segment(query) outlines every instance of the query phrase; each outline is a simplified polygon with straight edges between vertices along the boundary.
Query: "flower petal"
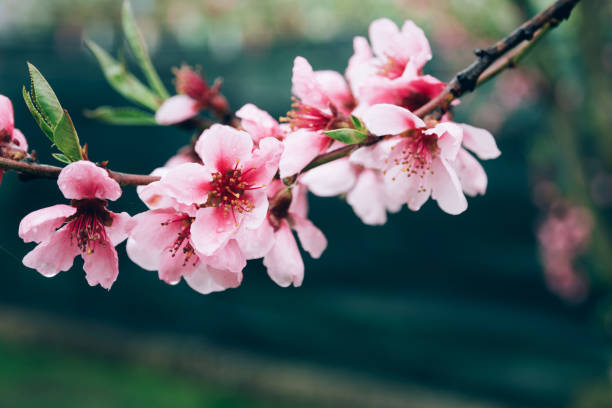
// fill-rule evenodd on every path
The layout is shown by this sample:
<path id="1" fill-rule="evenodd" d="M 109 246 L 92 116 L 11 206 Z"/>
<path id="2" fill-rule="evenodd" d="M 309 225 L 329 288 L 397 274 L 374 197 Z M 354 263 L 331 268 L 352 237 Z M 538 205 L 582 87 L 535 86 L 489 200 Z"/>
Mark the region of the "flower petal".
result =
<path id="1" fill-rule="evenodd" d="M 323 110 L 328 110 L 330 101 L 326 93 L 317 80 L 314 72 L 311 66 L 305 58 L 299 56 L 295 58 L 294 63 L 292 77 L 292 93 L 300 99 L 304 104 Z"/>
<path id="2" fill-rule="evenodd" d="M 175 95 L 165 101 L 156 112 L 155 117 L 158 124 L 165 125 L 170 125 L 180 123 L 197 115 L 200 110 L 199 102 L 186 95 Z"/>
<path id="3" fill-rule="evenodd" d="M 468 152 L 464 149 L 461 149 L 458 154 L 456 160 L 452 163 L 458 175 L 464 193 L 470 196 L 475 196 L 479 194 L 484 195 L 487 187 L 487 176 L 481 164 Z"/>
<path id="4" fill-rule="evenodd" d="M 127 212 L 116 213 L 110 212 L 113 222 L 111 226 L 106 227 L 106 232 L 112 245 L 116 246 L 128 237 L 128 227 L 130 223 L 131 217 Z"/>
<path id="5" fill-rule="evenodd" d="M 97 166 L 93 162 L 82 160 L 70 164 L 63 168 L 58 177 L 58 186 L 65 197 L 69 199 L 91 199 L 95 198 L 99 199 L 116 200 L 121 196 L 122 192 L 121 188 L 117 182 L 109 176 L 106 170 Z"/>
<path id="6" fill-rule="evenodd" d="M 494 138 L 491 133 L 484 129 L 478 128 L 465 124 L 458 125 L 463 128 L 463 145 L 468 149 L 475 153 L 478 157 L 484 160 L 498 158 L 501 154 L 501 153 L 497 146 Z"/>
<path id="7" fill-rule="evenodd" d="M 300 178 L 300 182 L 307 187 L 313 193 L 318 196 L 326 197 L 339 195 L 348 192 L 353 186 L 356 180 L 356 170 L 355 166 L 351 164 L 348 158 L 342 158 L 325 164 L 312 169 L 307 172 Z"/>
<path id="8" fill-rule="evenodd" d="M 160 200 L 170 203 L 167 199 L 168 196 L 180 203 L 187 205 L 196 204 L 202 204 L 206 202 L 210 184 L 211 177 L 209 171 L 205 166 L 195 163 L 186 163 L 170 169 L 162 178 L 159 182 L 152 183 L 144 189 L 145 197 L 152 196 L 156 194 L 163 198 Z"/>
<path id="9" fill-rule="evenodd" d="M 320 88 L 324 90 L 331 103 L 341 112 L 345 114 L 349 114 L 354 104 L 354 99 L 351 91 L 344 77 L 338 72 L 330 70 L 321 70 L 314 73 L 315 79 L 318 83 Z"/>
<path id="10" fill-rule="evenodd" d="M 203 264 L 191 273 L 183 277 L 191 288 L 202 294 L 208 294 L 213 292 L 222 291 L 229 288 L 234 288 L 239 286 L 242 280 L 242 273 L 233 273 L 228 271 L 218 270 L 206 266 Z"/>
<path id="11" fill-rule="evenodd" d="M 382 225 L 387 221 L 385 200 L 384 181 L 378 176 L 376 171 L 366 169 L 361 172 L 357 178 L 354 188 L 347 194 L 346 199 L 362 222 L 369 225 Z"/>
<path id="12" fill-rule="evenodd" d="M 14 127 L 12 135 L 13 139 L 13 144 L 14 144 L 22 150 L 27 152 L 28 150 L 28 144 L 26 139 L 22 132 L 18 129 Z"/>
<path id="13" fill-rule="evenodd" d="M 211 256 L 228 241 L 235 232 L 240 221 L 234 219 L 231 213 L 226 211 L 222 208 L 212 207 L 198 209 L 195 220 L 191 226 L 191 237 L 194 248 L 200 253 L 205 256 Z"/>
<path id="14" fill-rule="evenodd" d="M 66 271 L 70 269 L 73 264 L 74 258 L 79 252 L 78 247 L 72 244 L 70 231 L 66 228 L 62 228 L 55 233 L 49 240 L 39 244 L 23 258 L 23 264 L 27 267 L 35 269 L 45 277 L 52 277 L 56 275 L 61 271 Z"/>
<path id="15" fill-rule="evenodd" d="M 247 259 L 255 259 L 264 257 L 271 249 L 274 244 L 274 229 L 266 219 L 259 228 L 252 229 L 241 227 L 237 233 L 236 240 L 242 252 Z"/>
<path id="16" fill-rule="evenodd" d="M 241 119 L 241 125 L 252 137 L 254 142 L 257 143 L 261 140 L 268 137 L 279 137 L 281 134 L 281 130 L 278 122 L 267 112 L 258 108 L 258 107 L 251 103 L 243 105 L 236 113 L 236 116 Z"/>
<path id="17" fill-rule="evenodd" d="M 429 176 L 431 183 L 432 193 L 432 198 L 436 200 L 440 208 L 447 213 L 454 215 L 460 214 L 467 209 L 467 201 L 464 195 L 458 178 L 454 170 L 448 162 L 442 158 L 435 158 L 432 163 L 432 168 L 433 174 Z"/>
<path id="18" fill-rule="evenodd" d="M 196 143 L 195 149 L 211 173 L 218 172 L 224 173 L 228 170 L 233 169 L 238 163 L 242 164 L 250 159 L 253 146 L 253 142 L 251 137 L 247 132 L 241 131 L 226 125 L 215 124 L 203 132 Z"/>
<path id="19" fill-rule="evenodd" d="M 294 220 L 293 228 L 297 233 L 299 239 L 303 249 L 309 253 L 314 258 L 319 258 L 327 246 L 327 240 L 322 232 L 309 220 L 300 216 L 293 214 L 293 222 Z"/>
<path id="20" fill-rule="evenodd" d="M 3 95 L 0 95 L 0 130 L 5 130 L 9 135 L 13 135 L 14 123 L 14 115 L 12 101 L 11 103 L 10 99 Z"/>
<path id="21" fill-rule="evenodd" d="M 90 286 L 94 286 L 98 284 L 105 289 L 109 290 L 116 279 L 118 275 L 118 255 L 113 245 L 108 241 L 105 246 L 100 245 L 95 248 L 94 252 L 90 253 L 83 253 L 84 264 L 83 268 L 86 273 L 86 280 Z"/>
<path id="22" fill-rule="evenodd" d="M 235 273 L 240 273 L 246 265 L 246 259 L 235 239 L 230 239 L 226 245 L 216 251 L 212 256 L 204 257 L 203 260 L 207 265 L 210 268 L 217 270 L 226 270 Z"/>
<path id="23" fill-rule="evenodd" d="M 398 106 L 389 104 L 378 104 L 371 107 L 365 111 L 362 118 L 367 128 L 374 134 L 378 136 L 389 135 L 397 135 L 407 130 L 421 127 L 425 127 L 425 123 L 417 116 L 408 110 Z"/>
<path id="24" fill-rule="evenodd" d="M 283 178 L 291 176 L 298 173 L 318 155 L 324 152 L 327 148 L 331 139 L 321 132 L 314 132 L 302 129 L 288 134 L 284 141 L 284 150 L 280 159 L 279 165 L 280 177 Z"/>
<path id="25" fill-rule="evenodd" d="M 71 216 L 76 212 L 76 208 L 71 206 L 60 204 L 34 211 L 22 219 L 19 226 L 19 236 L 26 242 L 35 242 L 39 243 L 44 241 L 48 241 L 55 233 L 58 228 L 65 222 L 66 218 Z"/>
<path id="26" fill-rule="evenodd" d="M 259 143 L 259 148 L 254 151 L 251 159 L 244 163 L 242 167 L 243 180 L 253 186 L 265 186 L 269 184 L 278 170 L 279 161 L 283 150 L 283 145 L 279 140 L 269 137 L 262 139 Z"/>
<path id="27" fill-rule="evenodd" d="M 428 129 L 422 133 L 427 134 L 434 134 L 438 136 L 437 144 L 440 149 L 441 156 L 450 161 L 454 160 L 461 146 L 463 135 L 462 128 L 452 122 L 443 122 L 435 125 L 435 127 Z"/>
<path id="28" fill-rule="evenodd" d="M 304 273 L 304 265 L 294 237 L 287 223 L 283 222 L 279 230 L 276 231 L 275 238 L 275 243 L 272 249 L 264 258 L 263 262 L 271 279 L 280 286 L 286 287 L 292 284 L 297 287 L 302 284 Z"/>

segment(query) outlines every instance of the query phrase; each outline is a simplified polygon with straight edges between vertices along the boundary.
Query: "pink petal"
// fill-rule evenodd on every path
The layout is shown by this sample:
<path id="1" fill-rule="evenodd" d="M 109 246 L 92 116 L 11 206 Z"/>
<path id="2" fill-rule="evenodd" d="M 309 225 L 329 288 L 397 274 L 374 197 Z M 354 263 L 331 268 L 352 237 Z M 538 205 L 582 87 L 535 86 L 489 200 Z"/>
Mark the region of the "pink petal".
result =
<path id="1" fill-rule="evenodd" d="M 117 245 L 127 238 L 128 234 L 128 227 L 130 223 L 131 217 L 127 212 L 116 213 L 110 212 L 113 222 L 111 226 L 106 227 L 106 232 L 112 245 L 115 246 Z"/>
<path id="2" fill-rule="evenodd" d="M 0 95 L 0 130 L 5 130 L 9 135 L 13 134 L 14 125 L 14 121 L 13 106 L 9 98 L 3 95 Z"/>
<path id="3" fill-rule="evenodd" d="M 271 279 L 280 286 L 286 287 L 292 284 L 297 287 L 302 284 L 304 273 L 304 265 L 294 237 L 287 223 L 283 222 L 279 230 L 276 231 L 275 238 L 275 243 L 272 249 L 264 258 L 263 262 Z"/>
<path id="4" fill-rule="evenodd" d="M 169 204 L 168 197 L 178 202 L 186 205 L 197 204 L 202 204 L 206 202 L 210 185 L 211 177 L 209 171 L 206 167 L 196 163 L 186 163 L 170 169 L 162 178 L 161 181 L 152 183 L 145 190 L 145 197 L 157 195 L 162 196 L 161 200 Z"/>
<path id="5" fill-rule="evenodd" d="M 18 129 L 14 127 L 12 135 L 14 144 L 24 151 L 28 152 L 28 144 L 26 139 L 22 132 Z"/>
<path id="6" fill-rule="evenodd" d="M 405 202 L 412 211 L 418 211 L 427 200 L 431 193 L 429 178 L 426 176 L 422 180 L 420 177 L 412 175 L 409 177 L 407 173 L 402 171 L 402 166 L 394 166 L 385 173 L 385 186 L 387 201 L 389 208 L 394 207 L 399 210 L 399 203 Z"/>
<path id="7" fill-rule="evenodd" d="M 385 194 L 383 185 L 384 181 L 378 176 L 376 171 L 366 169 L 359 174 L 357 181 L 353 189 L 346 196 L 347 201 L 351 206 L 357 215 L 365 224 L 372 225 L 382 225 L 387 221 L 385 201 Z"/>
<path id="8" fill-rule="evenodd" d="M 187 259 L 184 255 L 183 250 L 188 241 L 185 241 L 178 249 L 176 253 L 172 253 L 167 249 L 160 254 L 159 279 L 170 285 L 177 285 L 180 281 L 181 277 L 187 276 L 199 268 L 202 261 L 198 256 L 194 254 Z"/>
<path id="9" fill-rule="evenodd" d="M 197 115 L 200 110 L 199 102 L 186 95 L 175 95 L 166 100 L 160 107 L 155 114 L 156 122 L 162 125 L 170 125 L 180 123 Z"/>
<path id="10" fill-rule="evenodd" d="M 497 146 L 494 138 L 491 133 L 484 129 L 478 128 L 465 124 L 459 124 L 463 129 L 463 145 L 468 149 L 475 153 L 478 157 L 484 160 L 498 158 L 501 153 Z"/>
<path id="11" fill-rule="evenodd" d="M 59 204 L 53 206 L 34 211 L 22 219 L 19 226 L 19 236 L 26 242 L 39 242 L 47 241 L 56 233 L 56 229 L 60 227 L 65 222 L 66 218 L 71 216 L 76 212 L 76 208 L 71 206 Z"/>
<path id="12" fill-rule="evenodd" d="M 302 217 L 306 217 L 308 212 L 307 188 L 299 183 L 292 188 L 292 200 L 289 208 L 289 212 L 298 215 Z"/>
<path id="13" fill-rule="evenodd" d="M 393 148 L 398 142 L 400 138 L 391 138 L 386 140 L 382 140 L 374 145 L 370 146 L 362 147 L 353 152 L 349 157 L 351 163 L 371 169 L 384 170 L 388 165 L 388 160 Z"/>
<path id="14" fill-rule="evenodd" d="M 254 229 L 259 227 L 265 220 L 269 206 L 269 202 L 265 190 L 254 190 L 244 194 L 243 198 L 246 199 L 254 206 L 252 210 L 243 214 L 242 223 L 246 228 Z"/>
<path id="15" fill-rule="evenodd" d="M 251 137 L 247 132 L 241 131 L 229 126 L 223 125 L 215 124 L 203 132 L 195 145 L 195 149 L 211 173 L 218 172 L 224 173 L 228 170 L 235 168 L 238 163 L 242 164 L 250 159 L 253 146 L 253 142 Z"/>
<path id="16" fill-rule="evenodd" d="M 354 104 L 354 99 L 351 91 L 344 77 L 336 71 L 326 70 L 315 71 L 315 78 L 318 83 L 320 88 L 324 90 L 331 103 L 341 112 L 345 114 L 349 114 Z"/>
<path id="17" fill-rule="evenodd" d="M 436 126 L 423 132 L 425 134 L 434 134 L 438 136 L 437 144 L 440 149 L 441 156 L 450 161 L 454 160 L 461 146 L 463 135 L 462 129 L 456 124 L 452 122 L 444 122 L 436 124 Z"/>
<path id="18" fill-rule="evenodd" d="M 198 209 L 195 220 L 191 226 L 191 235 L 194 248 L 200 253 L 205 256 L 211 256 L 229 240 L 236 230 L 240 220 L 235 220 L 231 212 L 226 212 L 223 208 L 210 207 Z"/>
<path id="19" fill-rule="evenodd" d="M 250 229 L 243 227 L 241 227 L 236 236 L 236 240 L 242 252 L 247 259 L 255 259 L 264 257 L 271 249 L 274 244 L 274 230 L 268 221 L 264 221 L 261 226 L 255 229 Z"/>
<path id="20" fill-rule="evenodd" d="M 38 245 L 23 258 L 23 264 L 27 267 L 35 269 L 45 277 L 52 277 L 56 275 L 61 271 L 67 271 L 72 267 L 74 258 L 79 252 L 78 247 L 72 244 L 71 238 L 71 234 L 66 228 L 62 228 L 55 233 L 49 240 Z"/>
<path id="21" fill-rule="evenodd" d="M 227 242 L 227 244 L 215 252 L 213 256 L 204 257 L 203 260 L 209 267 L 218 270 L 225 270 L 236 273 L 240 273 L 246 265 L 246 259 L 237 242 L 233 238 Z"/>
<path id="22" fill-rule="evenodd" d="M 274 138 L 269 137 L 262 139 L 259 143 L 259 148 L 254 151 L 251 159 L 244 163 L 242 167 L 243 180 L 254 186 L 265 186 L 269 184 L 278 171 L 279 161 L 283 151 L 283 143 Z"/>
<path id="23" fill-rule="evenodd" d="M 391 57 L 397 57 L 402 54 L 403 54 L 402 49 L 408 45 L 401 41 L 399 29 L 395 23 L 390 20 L 385 18 L 374 20 L 370 25 L 369 32 L 370 41 L 375 55 L 380 58 Z"/>
<path id="24" fill-rule="evenodd" d="M 339 195 L 348 192 L 353 186 L 356 179 L 356 168 L 350 162 L 348 158 L 342 158 L 317 167 L 310 170 L 303 175 L 300 180 L 303 185 L 307 186 L 310 191 L 316 195 L 326 197 Z"/>
<path id="25" fill-rule="evenodd" d="M 292 93 L 300 99 L 305 104 L 323 110 L 328 110 L 330 101 L 324 89 L 322 89 L 311 66 L 305 58 L 297 56 L 294 61 L 292 80 Z"/>
<path id="26" fill-rule="evenodd" d="M 300 216 L 293 214 L 293 219 L 294 223 L 293 228 L 297 233 L 299 239 L 303 249 L 309 253 L 314 258 L 319 258 L 327 246 L 327 241 L 323 233 L 309 220 Z"/>
<path id="27" fill-rule="evenodd" d="M 436 200 L 440 208 L 447 213 L 454 215 L 460 214 L 467 209 L 467 201 L 462 190 L 461 184 L 454 170 L 448 162 L 442 158 L 433 159 L 432 166 L 432 170 L 434 174 L 430 176 L 432 191 L 432 198 Z"/>
<path id="28" fill-rule="evenodd" d="M 469 153 L 465 149 L 461 149 L 458 154 L 457 158 L 453 164 L 458 176 L 465 194 L 472 196 L 478 195 L 479 194 L 484 195 L 487 185 L 487 176 L 483 168 L 477 160 Z"/>
<path id="29" fill-rule="evenodd" d="M 353 45 L 354 53 L 349 60 L 346 75 L 354 95 L 359 97 L 359 90 L 360 86 L 366 78 L 375 75 L 376 69 L 372 62 L 373 56 L 372 51 L 367 41 L 364 37 L 359 36 L 354 38 Z"/>
<path id="30" fill-rule="evenodd" d="M 281 130 L 277 121 L 267 112 L 258 108 L 258 107 L 253 104 L 246 104 L 236 112 L 236 116 L 241 119 L 241 125 L 252 137 L 254 142 L 257 143 L 261 140 L 268 137 L 277 137 L 281 135 Z"/>
<path id="31" fill-rule="evenodd" d="M 298 173 L 318 155 L 324 152 L 327 148 L 331 140 L 324 134 L 320 132 L 315 132 L 304 130 L 299 130 L 292 133 L 288 134 L 284 141 L 284 149 L 279 164 L 280 177 L 283 178 L 291 176 Z"/>
<path id="32" fill-rule="evenodd" d="M 402 36 L 406 39 L 403 43 L 403 51 L 410 56 L 410 61 L 413 62 L 420 70 L 432 57 L 432 52 L 428 41 L 422 29 L 417 26 L 413 21 L 407 20 L 403 25 L 401 30 Z"/>
<path id="33" fill-rule="evenodd" d="M 109 242 L 104 246 L 100 245 L 96 247 L 94 252 L 89 254 L 83 253 L 84 264 L 83 268 L 86 273 L 86 280 L 90 286 L 94 286 L 98 284 L 105 289 L 109 290 L 116 279 L 118 275 L 118 257 L 115 248 Z"/>
<path id="34" fill-rule="evenodd" d="M 93 162 L 82 160 L 70 164 L 63 168 L 58 177 L 58 185 L 64 196 L 68 199 L 92 199 L 94 198 L 112 200 L 116 200 L 121 196 L 122 192 L 121 188 L 117 182 L 108 175 L 107 171 L 97 166 Z"/>
<path id="35" fill-rule="evenodd" d="M 242 280 L 242 274 L 219 270 L 209 267 L 207 267 L 203 264 L 191 273 L 183 277 L 191 288 L 202 294 L 208 294 L 213 292 L 222 291 L 229 288 L 234 288 L 239 286 Z"/>
<path id="36" fill-rule="evenodd" d="M 425 123 L 417 116 L 408 110 L 398 106 L 389 104 L 378 104 L 369 108 L 363 115 L 362 119 L 368 129 L 374 134 L 378 136 L 389 135 L 396 135 L 410 129 L 425 127 Z"/>

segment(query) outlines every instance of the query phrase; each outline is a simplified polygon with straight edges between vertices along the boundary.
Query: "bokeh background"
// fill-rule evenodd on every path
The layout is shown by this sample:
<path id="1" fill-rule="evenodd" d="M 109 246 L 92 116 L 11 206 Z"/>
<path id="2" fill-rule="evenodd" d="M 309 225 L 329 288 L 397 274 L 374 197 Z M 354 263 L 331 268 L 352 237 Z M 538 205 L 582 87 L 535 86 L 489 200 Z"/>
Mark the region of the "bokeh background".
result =
<path id="1" fill-rule="evenodd" d="M 7 407 L 541 407 L 611 407 L 612 251 L 612 83 L 612 5 L 604 0 L 588 0 L 579 5 L 570 19 L 548 35 L 521 64 L 464 98 L 456 110 L 457 119 L 492 130 L 503 153 L 499 159 L 484 164 L 490 180 L 487 195 L 469 200 L 469 210 L 459 216 L 447 216 L 431 201 L 417 214 L 405 209 L 381 227 L 364 226 L 342 199 L 311 197 L 311 218 L 327 235 L 330 245 L 320 260 L 306 258 L 306 276 L 303 287 L 282 289 L 268 279 L 260 262 L 249 262 L 242 287 L 204 297 L 183 284 L 168 286 L 130 262 L 120 246 L 120 275 L 111 292 L 86 286 L 80 264 L 50 280 L 22 266 L 20 259 L 32 248 L 17 237 L 18 221 L 30 211 L 63 201 L 53 181 L 19 181 L 15 173 L 4 176 L 0 198 L 0 406 Z M 202 67 L 207 78 L 224 77 L 223 91 L 235 109 L 250 101 L 279 117 L 289 109 L 292 58 L 302 54 L 317 69 L 345 70 L 354 35 L 367 35 L 368 24 L 376 18 L 413 19 L 425 29 L 435 53 L 426 70 L 444 80 L 473 60 L 472 49 L 490 44 L 552 1 L 546 0 L 365 0 L 357 1 L 243 0 L 132 0 L 133 7 L 155 63 L 167 86 L 172 87 L 171 68 L 185 62 Z M 162 163 L 192 137 L 179 129 L 155 127 L 116 127 L 87 120 L 82 111 L 102 105 L 129 106 L 107 85 L 93 57 L 81 46 L 84 35 L 130 60 L 120 31 L 120 0 L 0 0 L 0 92 L 13 99 L 17 126 L 25 133 L 41 162 L 52 163 L 51 150 L 21 100 L 21 86 L 27 83 L 26 60 L 40 68 L 73 118 L 82 141 L 88 143 L 92 160 L 109 160 L 113 169 L 144 174 Z M 111 209 L 136 213 L 145 209 L 132 188 Z"/>

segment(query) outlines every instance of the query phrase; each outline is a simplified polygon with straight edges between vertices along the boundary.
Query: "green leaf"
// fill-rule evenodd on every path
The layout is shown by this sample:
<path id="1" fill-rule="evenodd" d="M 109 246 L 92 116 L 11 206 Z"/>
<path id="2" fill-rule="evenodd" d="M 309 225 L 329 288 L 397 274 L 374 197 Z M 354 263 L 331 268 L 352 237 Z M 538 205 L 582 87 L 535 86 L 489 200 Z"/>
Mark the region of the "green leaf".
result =
<path id="1" fill-rule="evenodd" d="M 64 155 L 60 153 L 53 153 L 52 156 L 57 160 L 61 162 L 67 164 L 71 164 L 69 163 L 73 162 Z"/>
<path id="2" fill-rule="evenodd" d="M 356 130 L 361 131 L 364 133 L 368 133 L 366 131 L 366 128 L 363 122 L 357 117 L 353 115 L 350 116 L 350 117 L 354 127 Z"/>
<path id="3" fill-rule="evenodd" d="M 167 99 L 169 95 L 154 67 L 149 56 L 146 44 L 142 35 L 136 24 L 130 3 L 126 0 L 123 4 L 122 15 L 122 20 L 123 30 L 127 41 L 136 59 L 150 86 L 161 99 Z"/>
<path id="4" fill-rule="evenodd" d="M 87 46 L 92 52 L 98 61 L 109 84 L 119 93 L 125 98 L 137 103 L 154 111 L 158 109 L 161 103 L 161 99 L 153 93 L 135 77 L 126 70 L 125 66 L 121 64 L 100 47 L 92 41 L 86 40 L 85 42 Z"/>
<path id="5" fill-rule="evenodd" d="M 118 125 L 158 125 L 153 114 L 143 111 L 139 109 L 128 107 L 124 107 L 116 108 L 107 106 L 103 106 L 93 110 L 89 110 L 85 111 L 85 115 L 89 118 L 95 119 L 107 123 Z"/>
<path id="6" fill-rule="evenodd" d="M 355 129 L 344 128 L 324 132 L 326 135 L 331 138 L 339 141 L 348 145 L 356 144 L 366 140 L 367 134 Z"/>
<path id="7" fill-rule="evenodd" d="M 64 109 L 62 117 L 54 130 L 53 140 L 58 148 L 64 155 L 68 159 L 72 162 L 83 159 L 82 152 L 77 133 L 72 121 L 67 111 Z"/>
<path id="8" fill-rule="evenodd" d="M 30 94 L 27 90 L 25 86 L 23 86 L 22 91 L 25 102 L 32 115 L 42 131 L 53 143 L 53 130 L 47 119 L 43 115 L 37 108 L 33 102 Z"/>
<path id="9" fill-rule="evenodd" d="M 30 95 L 30 99 L 33 105 L 39 113 L 52 128 L 59 122 L 63 113 L 62 107 L 54 92 L 49 84 L 40 72 L 35 66 L 28 62 L 27 64 L 30 78 L 31 91 Z"/>

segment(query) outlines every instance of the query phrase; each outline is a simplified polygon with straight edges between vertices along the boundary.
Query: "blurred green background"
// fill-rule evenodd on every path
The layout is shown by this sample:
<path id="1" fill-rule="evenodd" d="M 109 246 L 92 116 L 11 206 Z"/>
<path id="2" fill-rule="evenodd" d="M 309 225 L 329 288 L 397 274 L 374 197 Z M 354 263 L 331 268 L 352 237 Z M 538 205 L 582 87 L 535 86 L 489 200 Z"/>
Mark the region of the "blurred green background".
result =
<path id="1" fill-rule="evenodd" d="M 202 297 L 182 283 L 172 288 L 130 262 L 120 246 L 120 276 L 110 292 L 87 286 L 78 260 L 74 269 L 49 280 L 21 265 L 21 258 L 32 248 L 17 237 L 18 221 L 30 211 L 64 201 L 54 183 L 44 180 L 20 182 L 14 173 L 4 177 L 0 202 L 0 407 L 419 407 L 611 407 L 612 303 L 609 286 L 612 279 L 612 139 L 611 135 L 612 5 L 604 0 L 588 0 L 579 5 L 570 19 L 548 35 L 522 64 L 464 98 L 456 110 L 456 119 L 492 130 L 503 153 L 499 159 L 483 163 L 490 179 L 486 196 L 469 200 L 468 212 L 449 217 L 430 202 L 416 214 L 405 209 L 382 227 L 364 226 L 341 199 L 311 197 L 311 218 L 327 235 L 330 245 L 320 260 L 305 258 L 306 276 L 303 287 L 282 289 L 269 280 L 260 262 L 249 262 L 241 288 Z M 489 44 L 551 2 L 537 0 L 257 1 L 133 0 L 133 6 L 156 65 L 166 84 L 172 86 L 171 68 L 185 62 L 202 67 L 208 79 L 224 77 L 223 91 L 235 109 L 250 101 L 280 117 L 289 107 L 291 69 L 294 56 L 305 56 L 316 69 L 345 70 L 354 35 L 367 35 L 368 24 L 376 18 L 414 19 L 426 30 L 435 55 L 425 70 L 445 80 L 472 61 L 472 49 Z M 145 174 L 161 164 L 192 137 L 181 130 L 157 127 L 112 127 L 85 118 L 82 111 L 102 105 L 128 106 L 106 83 L 93 57 L 82 46 L 83 35 L 116 52 L 125 48 L 119 25 L 120 0 L 0 0 L 0 92 L 13 99 L 17 124 L 42 162 L 53 163 L 47 140 L 37 128 L 21 98 L 21 86 L 27 82 L 25 61 L 30 61 L 42 71 L 73 118 L 82 141 L 88 143 L 92 161 L 110 160 L 111 169 Z M 582 208 L 594 220 L 587 246 L 574 263 L 584 289 L 577 297 L 556 289 L 553 277 L 544 274 L 536 230 L 554 211 L 551 201 Z M 136 213 L 145 209 L 131 187 L 110 209 Z"/>

